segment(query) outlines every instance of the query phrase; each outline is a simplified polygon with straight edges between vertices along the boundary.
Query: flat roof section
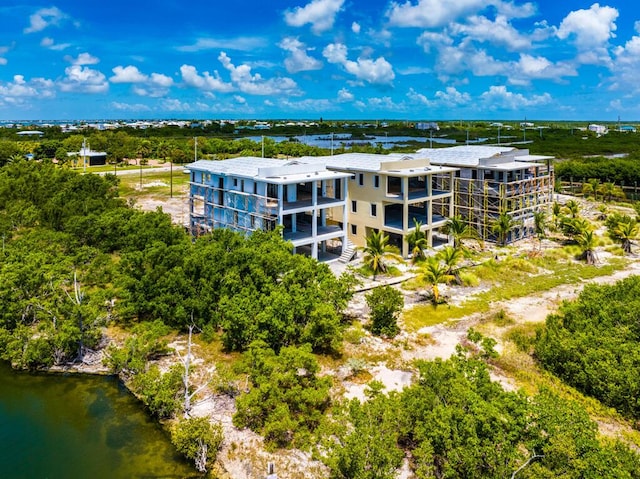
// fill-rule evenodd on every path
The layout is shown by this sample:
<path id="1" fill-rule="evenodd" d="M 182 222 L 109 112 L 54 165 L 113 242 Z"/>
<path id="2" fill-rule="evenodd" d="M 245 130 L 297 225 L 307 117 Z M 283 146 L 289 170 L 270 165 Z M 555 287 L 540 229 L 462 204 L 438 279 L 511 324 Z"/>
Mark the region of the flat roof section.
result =
<path id="1" fill-rule="evenodd" d="M 389 154 L 346 153 L 331 156 L 311 157 L 302 157 L 302 161 L 316 162 L 324 165 L 328 168 L 359 172 L 384 173 L 391 173 L 402 176 L 416 176 L 416 173 L 445 173 L 456 171 L 457 168 L 436 165 L 432 165 L 427 157 L 418 157 L 412 154 Z M 401 164 L 406 161 L 406 168 Z"/>
<path id="2" fill-rule="evenodd" d="M 207 160 L 199 160 L 185 166 L 187 170 L 203 171 L 215 174 L 257 180 L 275 184 L 289 184 L 312 180 L 327 180 L 352 177 L 351 174 L 328 170 L 321 163 L 311 163 L 298 160 L 283 160 L 270 158 L 252 157 L 241 157 L 219 161 Z"/>

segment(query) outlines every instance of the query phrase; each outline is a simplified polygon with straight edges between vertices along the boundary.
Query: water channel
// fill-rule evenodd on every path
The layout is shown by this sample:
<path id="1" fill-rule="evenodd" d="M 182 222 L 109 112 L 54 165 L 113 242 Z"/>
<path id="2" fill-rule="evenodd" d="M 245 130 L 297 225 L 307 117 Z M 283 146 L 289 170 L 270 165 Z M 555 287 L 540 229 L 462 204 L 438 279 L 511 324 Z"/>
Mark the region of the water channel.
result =
<path id="1" fill-rule="evenodd" d="M 146 414 L 141 405 L 115 378 L 98 376 L 33 374 L 13 371 L 6 363 L 0 363 L 0 479 L 50 479 L 89 478 L 93 479 L 156 478 L 174 478 L 199 477 L 194 469 L 175 452 L 165 431 Z"/>

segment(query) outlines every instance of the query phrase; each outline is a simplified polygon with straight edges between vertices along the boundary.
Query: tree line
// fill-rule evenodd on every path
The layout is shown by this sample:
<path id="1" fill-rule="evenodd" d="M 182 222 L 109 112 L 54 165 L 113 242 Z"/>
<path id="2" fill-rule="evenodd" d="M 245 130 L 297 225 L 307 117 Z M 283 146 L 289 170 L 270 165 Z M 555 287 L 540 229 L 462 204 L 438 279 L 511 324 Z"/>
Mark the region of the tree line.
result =
<path id="1" fill-rule="evenodd" d="M 170 217 L 160 211 L 144 212 L 131 208 L 117 196 L 117 179 L 112 176 L 81 175 L 50 164 L 21 161 L 5 166 L 0 172 L 0 233 L 3 239 L 2 262 L 0 266 L 0 322 L 3 356 L 21 365 L 35 367 L 73 359 L 79 338 L 98 336 L 99 326 L 107 320 L 130 324 L 159 320 L 174 328 L 185 329 L 190 323 L 219 332 L 228 351 L 243 351 L 255 340 L 262 340 L 276 350 L 289 345 L 311 343 L 315 351 L 332 351 L 339 343 L 343 326 L 340 312 L 349 299 L 351 282 L 347 277 L 336 279 L 327 266 L 300 255 L 294 255 L 290 245 L 282 240 L 279 232 L 257 233 L 249 237 L 221 229 L 194 242 L 184 229 L 171 223 Z"/>

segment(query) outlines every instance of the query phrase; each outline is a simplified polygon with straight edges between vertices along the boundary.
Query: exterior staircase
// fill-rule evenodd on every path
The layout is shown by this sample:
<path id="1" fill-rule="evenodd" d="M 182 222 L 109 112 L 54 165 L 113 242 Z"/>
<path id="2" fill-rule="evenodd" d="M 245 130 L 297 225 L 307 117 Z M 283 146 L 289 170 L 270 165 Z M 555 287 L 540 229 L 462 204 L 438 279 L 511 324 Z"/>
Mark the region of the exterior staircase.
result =
<path id="1" fill-rule="evenodd" d="M 356 250 L 357 248 L 354 244 L 349 241 L 348 241 L 346 246 L 343 252 L 339 258 L 339 261 L 343 263 L 348 263 L 353 259 L 356 254 Z"/>

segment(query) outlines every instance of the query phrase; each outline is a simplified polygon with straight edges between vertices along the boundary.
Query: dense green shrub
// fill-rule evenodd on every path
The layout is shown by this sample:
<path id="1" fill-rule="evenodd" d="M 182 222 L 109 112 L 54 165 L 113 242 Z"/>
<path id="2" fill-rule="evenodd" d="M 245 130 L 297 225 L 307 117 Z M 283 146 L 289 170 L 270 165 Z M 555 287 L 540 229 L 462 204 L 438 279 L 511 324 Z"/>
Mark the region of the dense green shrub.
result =
<path id="1" fill-rule="evenodd" d="M 418 478 L 481 478 L 514 477 L 529 479 L 560 476 L 575 479 L 587 477 L 640 478 L 640 457 L 620 442 L 600 443 L 597 436 L 597 426 L 583 409 L 544 390 L 530 399 L 520 392 L 507 392 L 490 379 L 486 363 L 473 359 L 467 359 L 461 354 L 446 361 L 422 362 L 418 363 L 419 377 L 415 384 L 399 392 L 381 393 L 377 386 L 367 402 L 362 403 L 355 399 L 333 409 L 332 419 L 322 431 L 323 441 L 317 451 L 331 469 L 331 477 L 337 479 L 390 479 L 398 476 L 403 457 L 409 458 L 409 466 Z"/>
<path id="2" fill-rule="evenodd" d="M 176 423 L 171 430 L 171 441 L 179 452 L 189 459 L 193 460 L 198 471 L 206 473 L 208 464 L 214 461 L 221 446 L 224 438 L 221 426 L 218 424 L 212 424 L 208 418 L 187 418 Z"/>
<path id="3" fill-rule="evenodd" d="M 237 427 L 246 427 L 263 434 L 269 445 L 279 447 L 304 444 L 308 439 L 308 434 L 316 428 L 321 420 L 324 412 L 330 404 L 329 391 L 331 384 L 331 378 L 318 376 L 319 366 L 309 346 L 283 348 L 278 355 L 262 341 L 253 343 L 244 358 L 245 372 L 249 375 L 251 390 L 237 399 L 237 412 L 232 420 Z"/>
<path id="4" fill-rule="evenodd" d="M 587 285 L 576 301 L 564 304 L 557 314 L 550 315 L 546 321 L 546 326 L 538 335 L 535 348 L 535 355 L 543 366 L 579 390 L 598 399 L 629 417 L 640 419 L 640 380 L 640 323 L 637 318 L 640 307 L 640 277 L 634 276 L 613 285 Z"/>
<path id="5" fill-rule="evenodd" d="M 370 310 L 371 324 L 370 328 L 372 333 L 376 335 L 381 335 L 389 337 L 393 337 L 397 335 L 399 331 L 397 322 L 398 316 L 404 305 L 404 300 L 401 292 L 389 286 L 383 286 L 374 289 L 365 296 L 366 302 Z"/>

